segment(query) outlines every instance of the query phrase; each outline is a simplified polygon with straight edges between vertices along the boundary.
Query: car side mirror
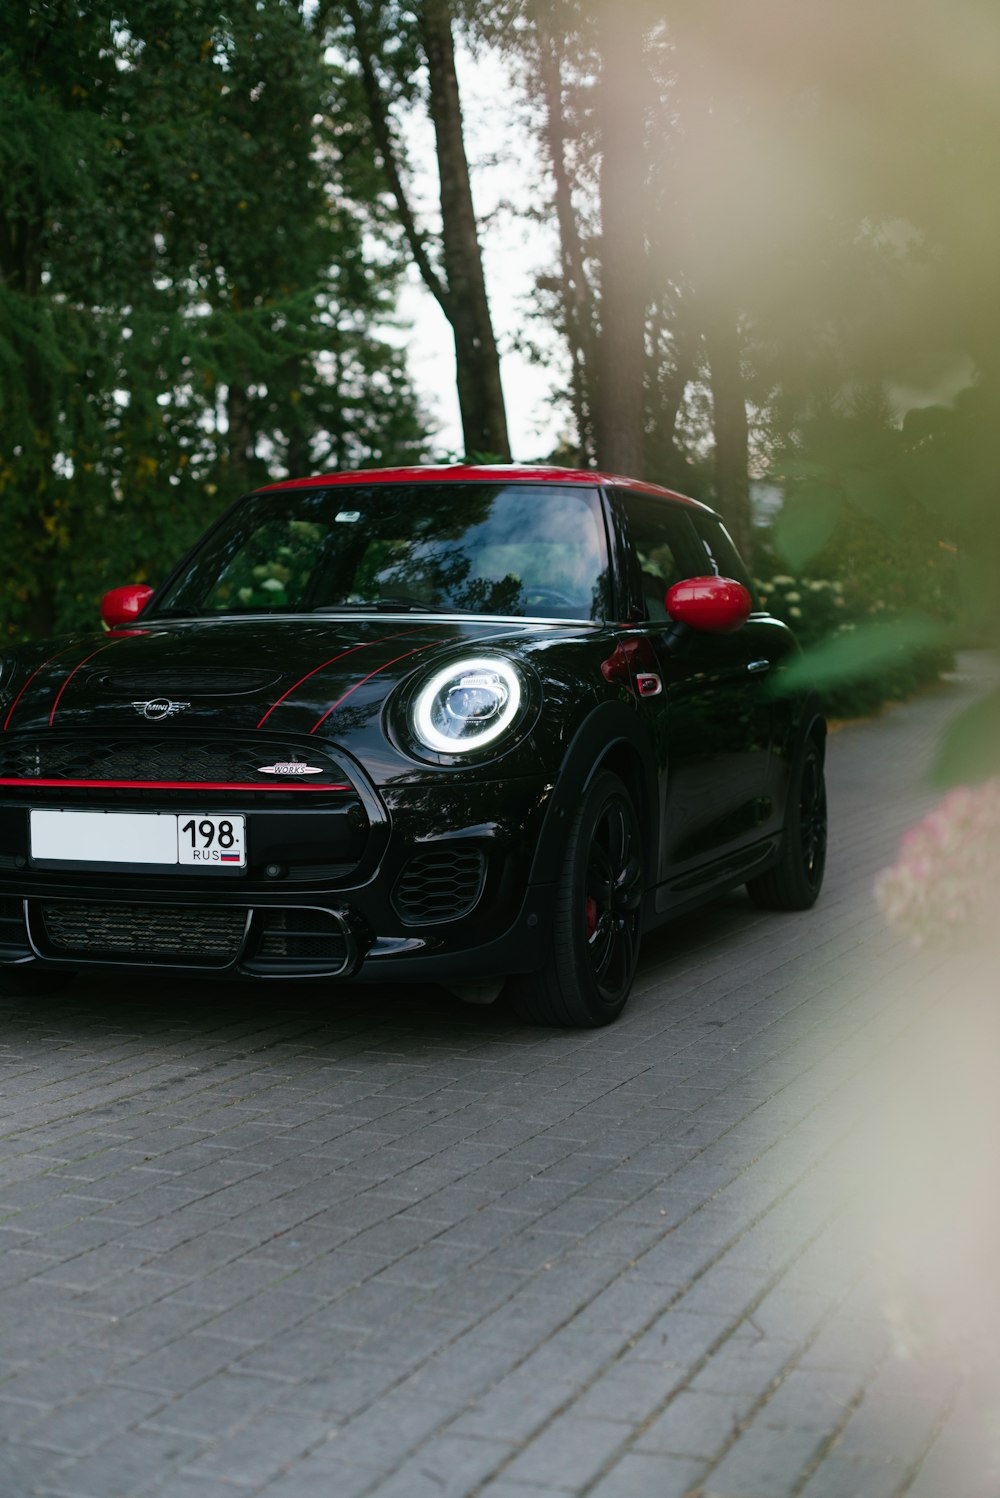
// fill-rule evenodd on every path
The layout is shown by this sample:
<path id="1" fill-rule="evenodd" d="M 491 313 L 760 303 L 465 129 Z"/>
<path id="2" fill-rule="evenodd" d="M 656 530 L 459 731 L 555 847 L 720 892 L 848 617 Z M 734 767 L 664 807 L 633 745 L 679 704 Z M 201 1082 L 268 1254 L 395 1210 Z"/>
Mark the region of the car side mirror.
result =
<path id="1" fill-rule="evenodd" d="M 143 584 L 131 584 L 108 591 L 103 597 L 100 608 L 101 616 L 105 624 L 112 630 L 129 626 L 135 622 L 153 594 L 153 588 Z"/>
<path id="2" fill-rule="evenodd" d="M 713 576 L 705 576 L 682 580 L 666 591 L 665 602 L 668 617 L 676 623 L 704 633 L 725 634 L 736 631 L 744 624 L 752 609 L 751 595 L 745 587 L 735 580 Z"/>

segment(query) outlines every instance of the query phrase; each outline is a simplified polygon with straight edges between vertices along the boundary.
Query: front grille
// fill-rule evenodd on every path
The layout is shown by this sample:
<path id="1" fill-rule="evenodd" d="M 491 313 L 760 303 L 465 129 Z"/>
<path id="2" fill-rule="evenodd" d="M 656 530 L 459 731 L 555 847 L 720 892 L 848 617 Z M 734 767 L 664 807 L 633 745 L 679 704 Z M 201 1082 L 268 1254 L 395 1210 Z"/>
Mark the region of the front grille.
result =
<path id="1" fill-rule="evenodd" d="M 314 909 L 283 908 L 260 913 L 261 932 L 254 956 L 254 964 L 269 962 L 280 964 L 299 963 L 338 966 L 346 960 L 348 948 L 342 921 L 330 912 Z"/>
<path id="2" fill-rule="evenodd" d="M 485 874 L 485 858 L 480 850 L 442 846 L 417 852 L 405 866 L 393 890 L 392 903 L 401 920 L 408 925 L 430 924 L 458 919 L 470 912 L 480 897 Z"/>
<path id="3" fill-rule="evenodd" d="M 246 909 L 220 907 L 212 908 L 75 903 L 41 903 L 40 914 L 48 944 L 59 955 L 86 957 L 91 960 L 157 957 L 189 962 L 192 966 L 212 962 L 222 965 L 236 958 L 243 940 L 248 914 Z"/>
<path id="4" fill-rule="evenodd" d="M 255 741 L 192 739 L 142 733 L 89 740 L 85 737 L 13 740 L 0 744 L 0 779 L 63 779 L 111 781 L 231 783 L 267 786 L 284 785 L 282 778 L 261 773 L 262 766 L 302 759 L 321 770 L 321 775 L 288 780 L 290 784 L 347 783 L 341 768 L 324 754 L 311 749 L 304 755 L 291 746 Z"/>

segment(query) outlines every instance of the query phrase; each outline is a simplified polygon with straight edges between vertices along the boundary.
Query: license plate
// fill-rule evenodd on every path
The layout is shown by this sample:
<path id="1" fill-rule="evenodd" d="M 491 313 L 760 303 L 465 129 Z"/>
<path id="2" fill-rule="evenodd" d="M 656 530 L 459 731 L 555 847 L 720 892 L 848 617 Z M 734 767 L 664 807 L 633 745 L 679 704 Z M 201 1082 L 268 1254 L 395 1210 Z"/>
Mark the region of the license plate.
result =
<path id="1" fill-rule="evenodd" d="M 244 817 L 231 815 L 224 816 L 180 813 L 177 817 L 177 861 L 181 864 L 203 867 L 246 867 Z"/>
<path id="2" fill-rule="evenodd" d="M 178 814 L 32 810 L 30 816 L 31 853 L 34 860 L 99 864 L 113 863 L 159 865 L 184 865 L 207 869 L 246 867 L 245 818 L 241 815 L 183 812 Z"/>

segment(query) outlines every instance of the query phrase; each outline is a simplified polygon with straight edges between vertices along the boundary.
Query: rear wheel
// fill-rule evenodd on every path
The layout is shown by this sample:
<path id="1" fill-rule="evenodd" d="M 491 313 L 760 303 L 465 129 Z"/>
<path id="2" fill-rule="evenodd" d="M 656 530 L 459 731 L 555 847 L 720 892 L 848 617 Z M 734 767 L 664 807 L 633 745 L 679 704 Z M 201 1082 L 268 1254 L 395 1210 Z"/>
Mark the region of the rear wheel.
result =
<path id="1" fill-rule="evenodd" d="M 600 772 L 588 788 L 571 827 L 555 900 L 549 955 L 542 970 L 511 982 L 514 1009 L 531 1022 L 569 1027 L 593 1027 L 609 1023 L 619 1016 L 629 996 L 638 957 L 643 876 L 642 846 L 634 804 L 621 779 L 609 772 Z"/>
<path id="2" fill-rule="evenodd" d="M 766 873 L 746 883 L 751 899 L 762 908 L 792 910 L 808 909 L 815 903 L 823 882 L 827 840 L 827 810 L 822 754 L 816 742 L 810 739 L 805 744 L 790 783 L 785 825 L 777 863 Z"/>

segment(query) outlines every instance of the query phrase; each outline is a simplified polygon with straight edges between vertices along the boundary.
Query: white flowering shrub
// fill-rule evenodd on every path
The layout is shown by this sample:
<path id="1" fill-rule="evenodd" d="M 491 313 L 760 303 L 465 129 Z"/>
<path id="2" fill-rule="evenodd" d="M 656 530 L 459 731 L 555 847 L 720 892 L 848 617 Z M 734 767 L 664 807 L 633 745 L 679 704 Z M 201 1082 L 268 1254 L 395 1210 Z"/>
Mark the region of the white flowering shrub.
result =
<path id="1" fill-rule="evenodd" d="M 781 572 L 755 581 L 763 606 L 791 627 L 803 649 L 807 651 L 860 628 L 895 619 L 906 608 L 902 597 L 885 597 L 874 589 L 869 580 L 804 577 Z M 828 716 L 846 718 L 872 713 L 887 700 L 904 698 L 935 677 L 950 663 L 950 651 L 930 650 L 908 651 L 901 649 L 897 658 L 870 669 L 861 658 L 855 672 L 821 690 Z"/>

